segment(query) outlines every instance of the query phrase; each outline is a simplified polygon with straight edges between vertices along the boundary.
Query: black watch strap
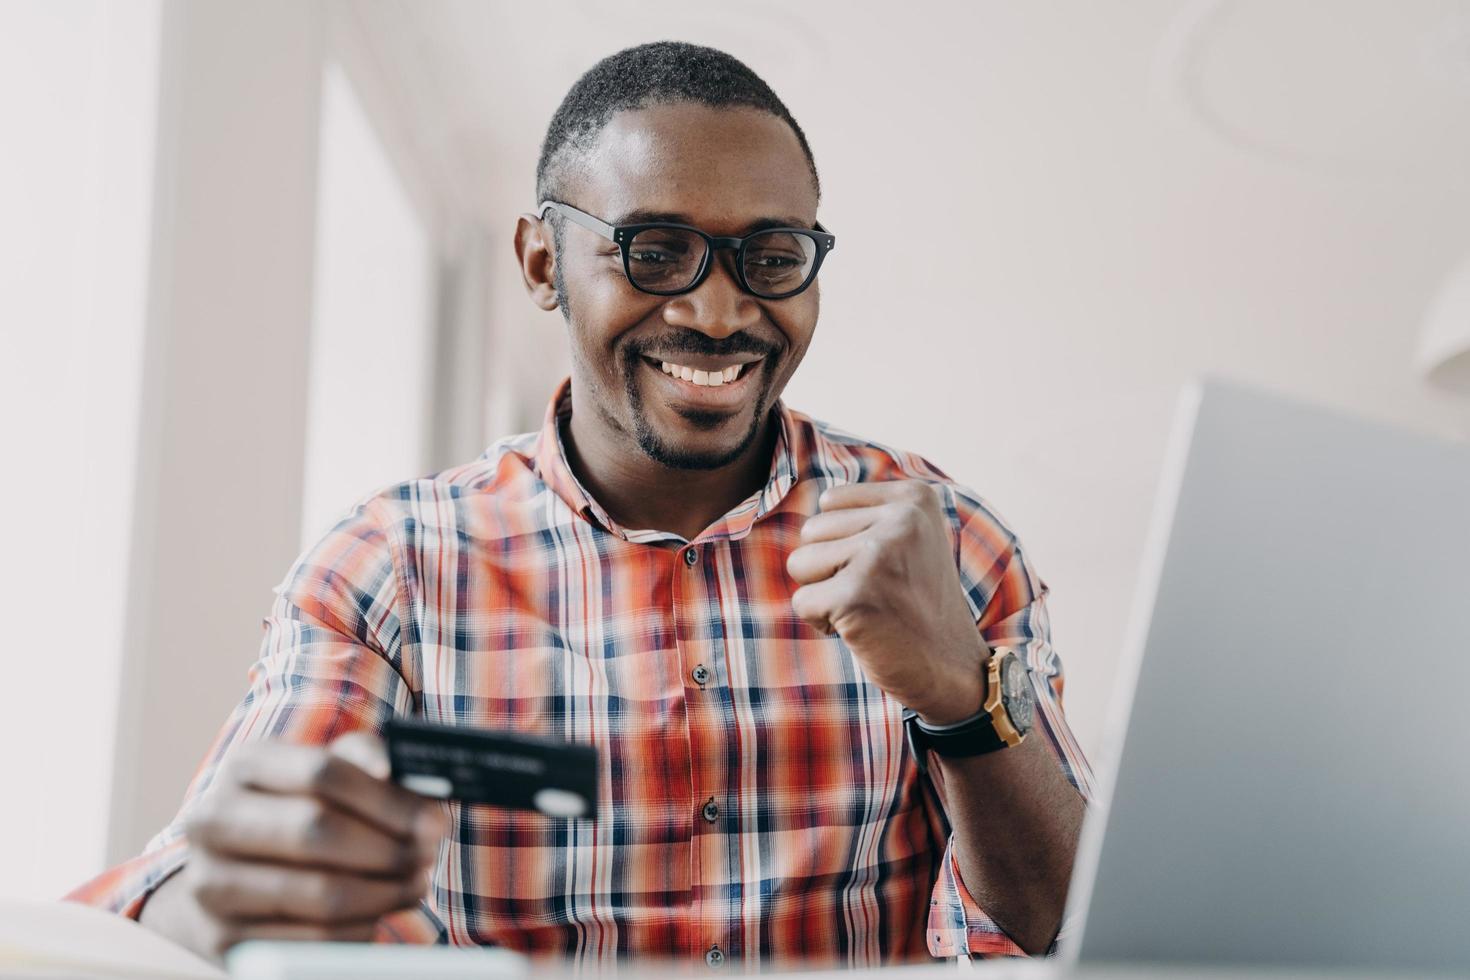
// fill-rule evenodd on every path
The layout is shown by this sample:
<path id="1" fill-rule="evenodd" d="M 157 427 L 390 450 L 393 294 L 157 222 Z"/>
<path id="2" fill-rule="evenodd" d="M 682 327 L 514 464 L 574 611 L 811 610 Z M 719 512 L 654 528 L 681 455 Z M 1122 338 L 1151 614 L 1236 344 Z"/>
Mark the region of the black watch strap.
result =
<path id="1" fill-rule="evenodd" d="M 1007 744 L 995 730 L 991 716 L 984 708 L 978 714 L 953 725 L 938 728 L 924 725 L 914 710 L 906 708 L 903 717 L 909 750 L 921 773 L 928 773 L 928 753 L 931 749 L 946 758 L 974 757 L 1004 748 Z"/>

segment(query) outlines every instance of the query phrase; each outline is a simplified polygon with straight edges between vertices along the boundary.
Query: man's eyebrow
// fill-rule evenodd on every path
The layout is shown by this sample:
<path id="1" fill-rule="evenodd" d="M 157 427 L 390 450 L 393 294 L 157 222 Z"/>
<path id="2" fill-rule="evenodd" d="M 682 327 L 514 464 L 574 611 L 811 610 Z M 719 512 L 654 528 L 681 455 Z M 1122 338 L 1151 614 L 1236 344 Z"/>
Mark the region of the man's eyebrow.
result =
<path id="1" fill-rule="evenodd" d="M 655 223 L 672 223 L 700 227 L 686 214 L 675 212 L 665 212 L 642 209 L 638 209 L 611 219 L 609 223 L 615 226 Z M 797 217 L 765 217 L 754 220 L 746 225 L 743 230 L 746 234 L 770 228 L 809 228 L 809 224 Z"/>

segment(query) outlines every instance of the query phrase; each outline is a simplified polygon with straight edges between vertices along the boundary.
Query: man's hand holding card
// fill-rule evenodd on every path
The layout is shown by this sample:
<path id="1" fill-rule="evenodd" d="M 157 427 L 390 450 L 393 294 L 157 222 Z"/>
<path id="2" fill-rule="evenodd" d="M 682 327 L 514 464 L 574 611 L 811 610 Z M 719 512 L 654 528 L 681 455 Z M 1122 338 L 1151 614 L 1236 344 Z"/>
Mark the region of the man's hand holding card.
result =
<path id="1" fill-rule="evenodd" d="M 215 960 L 231 945 L 248 939 L 369 940 L 380 917 L 417 904 L 428 893 L 430 868 L 450 827 L 443 800 L 537 810 L 553 817 L 593 817 L 597 806 L 597 753 L 588 746 L 404 720 L 387 723 L 384 740 L 365 733 L 351 733 L 324 747 L 265 740 L 238 746 L 187 821 L 190 854 L 184 868 L 155 891 L 142 909 L 144 924 Z"/>

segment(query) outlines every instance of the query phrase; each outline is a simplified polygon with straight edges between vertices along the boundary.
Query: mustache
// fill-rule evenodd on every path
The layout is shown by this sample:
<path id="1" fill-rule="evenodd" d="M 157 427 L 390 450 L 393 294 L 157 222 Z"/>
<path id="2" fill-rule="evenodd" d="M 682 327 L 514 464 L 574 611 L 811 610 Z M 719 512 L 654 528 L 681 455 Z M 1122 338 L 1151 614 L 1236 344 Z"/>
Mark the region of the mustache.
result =
<path id="1" fill-rule="evenodd" d="M 741 331 L 724 338 L 714 338 L 697 331 L 684 331 L 677 334 L 643 340 L 629 344 L 627 349 L 633 357 L 652 356 L 655 350 L 661 355 L 682 353 L 714 357 L 723 357 L 738 354 L 753 354 L 764 357 L 774 353 L 778 347 Z"/>

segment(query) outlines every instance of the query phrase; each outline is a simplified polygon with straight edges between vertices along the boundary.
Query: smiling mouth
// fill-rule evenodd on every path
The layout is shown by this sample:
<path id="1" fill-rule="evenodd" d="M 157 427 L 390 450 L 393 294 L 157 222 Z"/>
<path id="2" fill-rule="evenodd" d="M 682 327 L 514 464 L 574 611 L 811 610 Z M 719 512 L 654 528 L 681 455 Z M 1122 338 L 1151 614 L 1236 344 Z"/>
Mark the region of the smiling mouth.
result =
<path id="1" fill-rule="evenodd" d="M 748 387 L 747 380 L 763 362 L 765 358 L 703 368 L 643 356 L 641 360 L 651 368 L 661 373 L 673 389 L 686 397 L 728 403 L 738 401 L 737 391 L 742 392 Z"/>
<path id="2" fill-rule="evenodd" d="M 658 365 L 665 374 L 699 387 L 717 387 L 737 380 L 748 365 L 740 363 L 730 365 L 721 369 L 702 369 L 667 361 L 658 361 Z M 655 363 L 652 358 L 649 363 Z"/>

